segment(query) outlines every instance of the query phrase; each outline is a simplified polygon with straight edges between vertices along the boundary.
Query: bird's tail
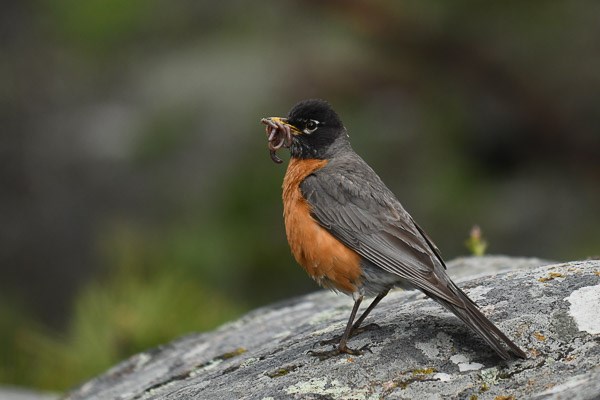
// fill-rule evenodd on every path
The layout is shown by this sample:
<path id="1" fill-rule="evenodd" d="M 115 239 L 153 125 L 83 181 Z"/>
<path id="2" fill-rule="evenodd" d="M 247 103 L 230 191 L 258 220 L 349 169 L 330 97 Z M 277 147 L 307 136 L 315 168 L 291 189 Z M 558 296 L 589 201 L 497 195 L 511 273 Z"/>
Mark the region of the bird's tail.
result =
<path id="1" fill-rule="evenodd" d="M 498 328 L 489 320 L 484 316 L 474 303 L 467 296 L 464 292 L 454 285 L 453 290 L 462 301 L 464 307 L 459 306 L 439 298 L 436 296 L 431 296 L 438 302 L 453 313 L 472 329 L 480 335 L 496 352 L 500 357 L 506 360 L 511 359 L 510 354 L 520 358 L 526 359 L 528 355 L 514 343 Z M 503 343 L 507 345 L 508 349 L 503 346 Z"/>

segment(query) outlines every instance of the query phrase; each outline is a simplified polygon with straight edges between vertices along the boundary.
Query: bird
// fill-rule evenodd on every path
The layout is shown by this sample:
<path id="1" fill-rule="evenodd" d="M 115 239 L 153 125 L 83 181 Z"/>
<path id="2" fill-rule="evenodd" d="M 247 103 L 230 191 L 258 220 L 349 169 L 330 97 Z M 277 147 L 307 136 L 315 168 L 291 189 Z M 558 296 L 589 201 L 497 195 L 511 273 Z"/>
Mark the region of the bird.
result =
<path id="1" fill-rule="evenodd" d="M 341 354 L 362 355 L 366 347 L 355 349 L 348 345 L 349 339 L 360 331 L 362 322 L 392 288 L 417 289 L 453 313 L 482 338 L 502 359 L 527 358 L 527 354 L 514 343 L 481 312 L 476 305 L 450 278 L 439 250 L 423 229 L 419 226 L 377 174 L 352 148 L 347 130 L 339 116 L 327 101 L 320 99 L 306 99 L 293 106 L 286 117 L 268 117 L 261 120 L 266 126 L 272 159 L 281 162 L 274 152 L 282 147 L 289 148 L 290 158 L 282 184 L 283 214 L 287 238 L 293 257 L 320 286 L 352 296 L 354 304 L 342 336 L 333 339 L 336 344 L 332 351 L 309 352 L 323 359 Z M 356 320 L 356 316 L 364 297 L 375 297 L 370 304 Z"/>

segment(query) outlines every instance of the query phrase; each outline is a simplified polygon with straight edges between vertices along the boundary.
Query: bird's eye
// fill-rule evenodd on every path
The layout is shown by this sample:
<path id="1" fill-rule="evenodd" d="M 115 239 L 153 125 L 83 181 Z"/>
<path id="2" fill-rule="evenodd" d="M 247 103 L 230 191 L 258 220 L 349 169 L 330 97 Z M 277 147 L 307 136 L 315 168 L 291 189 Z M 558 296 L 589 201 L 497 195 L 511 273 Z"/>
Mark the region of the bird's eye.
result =
<path id="1" fill-rule="evenodd" d="M 304 130 L 303 131 L 304 133 L 309 134 L 315 131 L 317 128 L 319 124 L 319 122 L 315 120 L 309 120 L 306 124 L 306 126 Z"/>

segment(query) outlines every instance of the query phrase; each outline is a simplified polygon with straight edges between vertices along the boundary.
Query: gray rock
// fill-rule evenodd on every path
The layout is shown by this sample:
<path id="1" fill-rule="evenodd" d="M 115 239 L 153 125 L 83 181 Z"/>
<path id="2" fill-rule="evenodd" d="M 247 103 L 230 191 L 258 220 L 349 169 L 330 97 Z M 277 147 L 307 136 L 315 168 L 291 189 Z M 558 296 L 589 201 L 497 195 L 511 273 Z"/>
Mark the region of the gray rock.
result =
<path id="1" fill-rule="evenodd" d="M 600 397 L 600 261 L 588 260 L 531 268 L 543 261 L 485 257 L 454 261 L 449 268 L 451 274 L 463 268 L 505 265 L 514 267 L 512 271 L 463 281 L 460 285 L 481 307 L 485 314 L 530 355 L 529 359 L 504 362 L 454 316 L 417 291 L 393 291 L 373 312 L 368 321 L 376 321 L 380 328 L 365 332 L 349 341 L 352 347 L 370 346 L 370 351 L 361 356 L 342 356 L 322 361 L 306 354 L 317 342 L 341 333 L 353 302 L 347 297 L 323 291 L 257 310 L 210 333 L 190 335 L 158 348 L 136 355 L 68 394 L 67 399 L 424 399 L 458 398 L 463 399 L 493 399 L 499 396 L 540 399 L 594 399 Z"/>
<path id="2" fill-rule="evenodd" d="M 55 400 L 59 398 L 58 394 L 44 392 L 40 392 L 19 387 L 11 386 L 0 386 L 0 400 Z"/>
<path id="3" fill-rule="evenodd" d="M 498 255 L 490 255 L 483 257 L 460 257 L 447 262 L 448 273 L 456 283 L 466 280 L 473 279 L 493 274 L 511 271 L 523 270 L 550 264 L 555 262 L 536 258 L 514 257 L 510 257 Z"/>

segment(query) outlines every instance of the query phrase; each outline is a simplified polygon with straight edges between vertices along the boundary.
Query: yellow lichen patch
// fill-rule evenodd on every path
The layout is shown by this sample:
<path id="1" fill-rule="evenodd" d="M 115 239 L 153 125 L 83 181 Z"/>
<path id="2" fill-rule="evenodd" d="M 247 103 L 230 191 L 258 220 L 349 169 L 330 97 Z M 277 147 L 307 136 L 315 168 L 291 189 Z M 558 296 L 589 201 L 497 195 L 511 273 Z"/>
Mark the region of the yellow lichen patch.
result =
<path id="1" fill-rule="evenodd" d="M 594 271 L 594 273 L 596 276 L 600 276 L 600 271 Z"/>
<path id="2" fill-rule="evenodd" d="M 280 368 L 271 373 L 269 373 L 266 375 L 272 378 L 279 377 L 287 375 L 290 371 L 284 368 Z"/>
<path id="3" fill-rule="evenodd" d="M 412 376 L 419 375 L 431 374 L 437 371 L 436 370 L 435 368 L 426 368 L 424 369 L 416 369 L 412 371 Z"/>
<path id="4" fill-rule="evenodd" d="M 222 354 L 222 355 L 217 358 L 219 358 L 223 360 L 231 359 L 232 358 L 245 353 L 246 351 L 247 353 L 247 349 L 240 347 L 230 352 Z"/>
<path id="5" fill-rule="evenodd" d="M 529 350 L 529 354 L 534 358 L 538 357 L 541 354 L 537 349 L 533 348 Z"/>
<path id="6" fill-rule="evenodd" d="M 282 367 L 272 372 L 265 374 L 271 378 L 275 378 L 284 376 L 298 369 L 298 366 L 294 365 L 290 365 L 292 366 Z"/>
<path id="7" fill-rule="evenodd" d="M 534 338 L 538 340 L 539 341 L 545 341 L 546 339 L 546 338 L 542 333 L 538 332 L 534 332 L 533 334 Z"/>
<path id="8" fill-rule="evenodd" d="M 433 373 L 436 372 L 436 368 L 424 368 L 422 369 L 417 369 L 410 371 L 401 372 L 398 377 L 390 381 L 383 383 L 382 386 L 384 390 L 384 397 L 396 388 L 405 389 L 411 384 L 415 382 L 432 381 L 438 380 L 428 376 Z"/>
<path id="9" fill-rule="evenodd" d="M 512 396 L 497 396 L 493 399 L 496 400 L 515 400 L 515 397 L 511 395 Z"/>
<path id="10" fill-rule="evenodd" d="M 565 275 L 561 273 L 555 272 L 550 272 L 546 277 L 542 277 L 537 280 L 540 282 L 546 282 L 552 280 L 556 278 L 561 278 L 565 277 Z"/>
<path id="11" fill-rule="evenodd" d="M 569 356 L 566 356 L 564 360 L 567 362 L 570 362 L 576 359 L 576 357 L 572 355 L 567 355 Z"/>

